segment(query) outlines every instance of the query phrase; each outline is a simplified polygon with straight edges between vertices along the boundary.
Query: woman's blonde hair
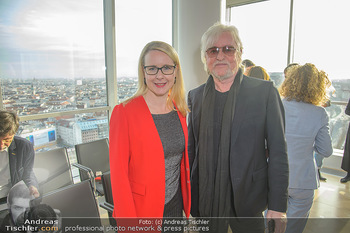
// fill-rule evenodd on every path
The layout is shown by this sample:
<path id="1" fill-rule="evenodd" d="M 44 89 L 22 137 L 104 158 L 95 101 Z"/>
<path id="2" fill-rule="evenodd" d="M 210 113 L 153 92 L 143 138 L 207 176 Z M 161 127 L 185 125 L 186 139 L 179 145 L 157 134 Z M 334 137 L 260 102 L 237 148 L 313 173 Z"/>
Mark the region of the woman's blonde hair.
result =
<path id="1" fill-rule="evenodd" d="M 185 98 L 185 93 L 183 77 L 180 63 L 178 54 L 173 47 L 166 43 L 161 41 L 153 41 L 146 44 L 141 53 L 139 58 L 138 69 L 138 89 L 136 93 L 129 99 L 122 103 L 125 105 L 126 104 L 136 97 L 144 95 L 149 90 L 145 82 L 145 71 L 144 73 L 145 57 L 149 51 L 156 50 L 162 52 L 168 55 L 172 60 L 177 68 L 176 81 L 172 88 L 169 91 L 168 99 L 167 100 L 167 104 L 169 108 L 173 108 L 173 103 L 175 103 L 178 110 L 184 117 L 189 110 Z"/>
<path id="2" fill-rule="evenodd" d="M 327 74 L 323 71 L 317 69 L 315 65 L 310 63 L 306 63 L 305 65 L 296 65 L 292 67 L 288 71 L 288 77 L 284 81 L 279 89 L 280 95 L 289 100 L 301 101 L 306 103 L 310 103 L 314 105 L 322 105 L 330 98 L 327 94 L 327 89 L 331 84 Z"/>

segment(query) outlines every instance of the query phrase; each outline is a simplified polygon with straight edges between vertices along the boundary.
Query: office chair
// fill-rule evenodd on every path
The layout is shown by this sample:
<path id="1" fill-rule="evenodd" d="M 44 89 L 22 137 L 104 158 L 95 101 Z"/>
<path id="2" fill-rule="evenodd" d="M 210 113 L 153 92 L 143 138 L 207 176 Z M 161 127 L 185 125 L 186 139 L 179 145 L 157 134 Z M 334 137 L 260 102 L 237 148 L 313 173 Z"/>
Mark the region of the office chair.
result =
<path id="1" fill-rule="evenodd" d="M 101 179 L 104 192 L 105 202 L 101 203 L 100 202 L 100 207 L 108 211 L 109 221 L 112 226 L 116 226 L 116 221 L 113 217 L 112 215 L 114 207 L 112 191 L 110 175 L 110 173 L 109 171 L 102 174 Z"/>
<path id="2" fill-rule="evenodd" d="M 66 148 L 57 148 L 49 151 L 41 152 L 35 154 L 33 169 L 34 173 L 35 174 L 39 184 L 39 191 L 42 195 L 65 186 L 73 184 L 73 181 L 70 164 Z"/>
<path id="3" fill-rule="evenodd" d="M 109 143 L 107 138 L 94 141 L 75 145 L 75 148 L 77 159 L 78 164 L 72 164 L 79 168 L 80 176 L 81 180 L 90 179 L 98 195 L 104 195 L 103 190 L 102 184 L 100 180 L 100 176 L 105 172 L 110 171 L 109 160 Z"/>
<path id="4" fill-rule="evenodd" d="M 62 222 L 62 226 L 65 231 L 63 232 L 73 232 L 75 227 L 79 226 L 84 227 L 94 227 L 94 232 L 99 232 L 103 233 L 101 220 L 97 203 L 95 196 L 93 192 L 91 184 L 89 180 L 86 180 L 79 183 L 70 185 L 51 192 L 44 195 L 41 200 L 41 203 L 48 205 L 59 212 Z"/>

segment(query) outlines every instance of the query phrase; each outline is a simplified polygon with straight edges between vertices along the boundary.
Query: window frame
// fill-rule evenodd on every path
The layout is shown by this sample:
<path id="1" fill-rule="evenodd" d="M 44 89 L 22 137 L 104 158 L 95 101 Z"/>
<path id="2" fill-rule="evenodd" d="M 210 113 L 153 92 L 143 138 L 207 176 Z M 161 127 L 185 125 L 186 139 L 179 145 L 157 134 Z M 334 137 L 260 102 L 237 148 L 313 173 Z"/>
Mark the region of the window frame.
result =
<path id="1" fill-rule="evenodd" d="M 104 111 L 108 111 L 109 114 L 108 121 L 109 122 L 112 110 L 118 101 L 117 96 L 116 68 L 116 64 L 115 37 L 115 14 L 114 10 L 115 0 L 103 0 L 104 33 L 105 51 L 106 86 L 107 92 L 107 106 L 73 110 L 68 111 L 64 111 L 49 113 L 43 113 L 20 116 L 19 115 L 20 121 L 24 121 L 37 120 L 44 119 L 52 117 L 58 117 L 67 115 L 87 113 L 91 113 Z M 2 89 L 0 87 L 0 109 L 4 108 L 3 104 Z"/>

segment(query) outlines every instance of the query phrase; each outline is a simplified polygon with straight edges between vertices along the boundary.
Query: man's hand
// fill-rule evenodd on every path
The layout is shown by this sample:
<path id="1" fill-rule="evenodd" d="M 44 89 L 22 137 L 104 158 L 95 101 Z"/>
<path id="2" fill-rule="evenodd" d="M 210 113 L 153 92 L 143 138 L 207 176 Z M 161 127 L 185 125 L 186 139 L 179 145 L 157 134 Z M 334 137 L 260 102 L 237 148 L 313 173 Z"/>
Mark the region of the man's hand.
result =
<path id="1" fill-rule="evenodd" d="M 36 187 L 31 185 L 29 188 L 30 194 L 34 196 L 36 198 L 37 198 L 41 195 L 40 194 L 37 188 Z"/>
<path id="2" fill-rule="evenodd" d="M 286 213 L 274 211 L 272 210 L 268 210 L 266 216 L 267 222 L 268 222 L 272 219 L 274 219 L 275 223 L 275 233 L 284 233 L 286 229 L 287 220 Z"/>

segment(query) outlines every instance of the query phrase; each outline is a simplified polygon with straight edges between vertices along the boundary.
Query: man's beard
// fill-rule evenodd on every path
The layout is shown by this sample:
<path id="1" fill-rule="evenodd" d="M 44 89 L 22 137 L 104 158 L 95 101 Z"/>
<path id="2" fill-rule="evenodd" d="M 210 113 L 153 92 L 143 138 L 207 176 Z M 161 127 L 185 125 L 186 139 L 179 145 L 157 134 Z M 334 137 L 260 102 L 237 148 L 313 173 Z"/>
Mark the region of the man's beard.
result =
<path id="1" fill-rule="evenodd" d="M 230 64 L 227 62 L 216 62 L 213 64 L 213 68 L 214 67 L 218 64 L 226 64 L 228 67 L 227 72 L 226 70 L 225 74 L 221 75 L 218 74 L 215 69 L 213 69 L 210 73 L 211 75 L 220 81 L 223 81 L 230 78 L 234 77 L 237 73 L 239 69 L 238 66 L 238 64 L 235 65 L 237 66 L 232 69 L 228 68 L 230 67 Z"/>
<path id="2" fill-rule="evenodd" d="M 215 71 L 213 72 L 212 73 L 213 77 L 217 78 L 219 81 L 222 81 L 232 77 L 234 75 L 232 70 L 228 70 L 224 75 L 217 75 Z"/>

